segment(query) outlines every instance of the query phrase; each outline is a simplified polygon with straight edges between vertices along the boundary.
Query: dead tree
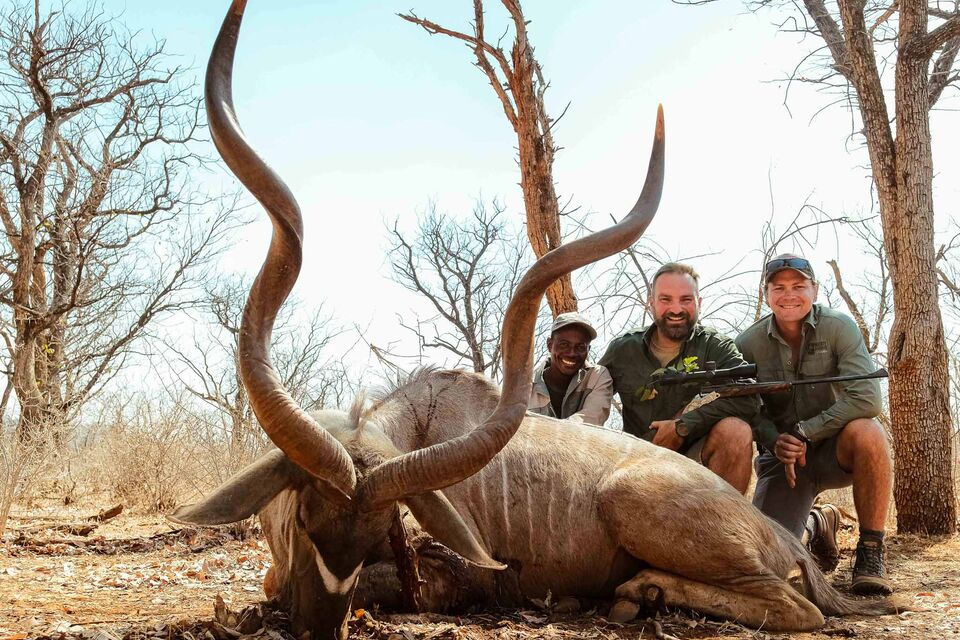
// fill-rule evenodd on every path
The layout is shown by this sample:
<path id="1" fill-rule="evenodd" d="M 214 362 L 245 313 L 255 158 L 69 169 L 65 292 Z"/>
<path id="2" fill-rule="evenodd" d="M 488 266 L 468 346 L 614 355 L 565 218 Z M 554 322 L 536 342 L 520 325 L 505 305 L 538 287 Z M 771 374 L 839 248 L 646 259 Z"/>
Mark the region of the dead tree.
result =
<path id="1" fill-rule="evenodd" d="M 889 330 L 889 321 L 892 308 L 892 296 L 889 271 L 881 233 L 873 219 L 848 224 L 860 240 L 862 249 L 873 268 L 864 272 L 852 284 L 844 278 L 839 258 L 828 261 L 833 277 L 834 288 L 859 328 L 870 353 L 885 359 L 885 353 L 880 352 L 884 333 Z"/>
<path id="2" fill-rule="evenodd" d="M 535 57 L 527 28 L 529 23 L 518 0 L 502 0 L 513 26 L 514 40 L 509 55 L 502 47 L 503 36 L 494 43 L 487 41 L 483 0 L 474 0 L 473 34 L 469 34 L 449 29 L 411 12 L 400 17 L 425 29 L 429 34 L 443 34 L 465 42 L 476 58 L 475 64 L 485 75 L 500 101 L 506 116 L 517 135 L 522 188 L 527 221 L 527 236 L 537 258 L 560 245 L 562 241 L 560 222 L 561 212 L 552 172 L 554 157 L 558 148 L 555 144 L 552 130 L 557 120 L 548 115 L 544 100 L 549 84 L 544 78 L 542 67 Z M 577 299 L 569 273 L 548 288 L 546 297 L 554 316 L 577 309 Z"/>
<path id="3" fill-rule="evenodd" d="M 469 220 L 461 221 L 438 213 L 434 204 L 420 217 L 413 237 L 405 236 L 395 221 L 391 229 L 390 262 L 396 282 L 429 301 L 436 312 L 434 317 L 409 323 L 401 319 L 400 324 L 416 334 L 421 349 L 439 349 L 454 357 L 457 365 L 468 362 L 473 371 L 499 378 L 501 357 L 499 329 L 507 303 L 522 273 L 525 255 L 522 239 L 504 219 L 502 206 L 494 199 L 491 212 L 478 200 Z"/>
<path id="4" fill-rule="evenodd" d="M 17 1 L 0 12 L 0 211 L 3 270 L 7 277 L 0 289 L 13 387 L 20 407 L 19 432 L 25 437 L 41 424 L 60 425 L 121 369 L 135 346 L 156 319 L 191 302 L 188 293 L 197 270 L 210 257 L 227 230 L 223 207 L 207 214 L 211 200 L 190 188 L 189 171 L 199 160 L 188 147 L 199 129 L 199 103 L 192 87 L 181 85 L 179 69 L 166 66 L 162 43 L 144 47 L 96 9 L 42 13 L 38 2 Z"/>

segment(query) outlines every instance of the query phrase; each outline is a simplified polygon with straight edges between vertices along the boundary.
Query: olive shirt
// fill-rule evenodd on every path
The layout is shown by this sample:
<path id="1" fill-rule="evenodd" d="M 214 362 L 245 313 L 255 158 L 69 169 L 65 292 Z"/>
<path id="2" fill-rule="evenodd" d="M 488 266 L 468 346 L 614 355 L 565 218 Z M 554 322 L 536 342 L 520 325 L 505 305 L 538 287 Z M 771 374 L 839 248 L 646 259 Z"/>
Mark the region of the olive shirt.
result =
<path id="1" fill-rule="evenodd" d="M 736 343 L 746 359 L 758 366 L 758 382 L 872 373 L 877 368 L 866 347 L 860 330 L 849 316 L 815 303 L 804 321 L 799 360 L 794 362 L 791 348 L 778 331 L 772 314 L 762 318 L 738 336 Z M 755 440 L 771 452 L 778 435 L 798 424 L 802 434 L 814 443 L 835 436 L 853 419 L 874 417 L 882 411 L 880 384 L 875 378 L 831 384 L 796 385 L 790 393 L 762 394 L 763 407 L 752 422 Z"/>
<path id="2" fill-rule="evenodd" d="M 693 385 L 660 386 L 654 398 L 641 400 L 642 390 L 651 384 L 650 375 L 662 366 L 649 347 L 656 325 L 645 328 L 629 332 L 611 342 L 599 363 L 608 368 L 613 379 L 614 389 L 620 396 L 623 409 L 624 431 L 651 441 L 656 433 L 649 427 L 653 421 L 674 419 L 699 392 Z M 713 361 L 718 369 L 746 364 L 733 341 L 714 330 L 696 324 L 677 356 L 667 366 L 675 366 L 686 358 L 695 356 L 697 366 L 702 370 L 706 362 Z M 687 445 L 707 435 L 713 426 L 723 418 L 733 416 L 748 421 L 758 411 L 758 402 L 754 395 L 745 397 L 719 399 L 679 416 L 689 432 L 685 439 Z"/>

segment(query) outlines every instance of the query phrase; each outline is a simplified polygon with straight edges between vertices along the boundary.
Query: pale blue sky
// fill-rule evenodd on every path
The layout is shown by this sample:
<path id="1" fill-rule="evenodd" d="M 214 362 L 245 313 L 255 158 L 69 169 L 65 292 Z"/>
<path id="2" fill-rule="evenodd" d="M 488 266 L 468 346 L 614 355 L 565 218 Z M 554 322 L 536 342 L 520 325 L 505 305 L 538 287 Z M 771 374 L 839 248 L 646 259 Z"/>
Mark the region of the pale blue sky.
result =
<path id="1" fill-rule="evenodd" d="M 785 75 L 809 49 L 794 36 L 777 33 L 772 13 L 750 14 L 735 0 L 694 8 L 658 1 L 598 0 L 586 2 L 526 0 L 523 4 L 538 57 L 552 83 L 547 105 L 555 116 L 571 103 L 555 134 L 562 148 L 554 168 L 560 196 L 603 216 L 628 210 L 642 185 L 657 103 L 664 103 L 667 125 L 667 179 L 661 209 L 649 232 L 674 255 L 724 251 L 699 265 L 708 280 L 759 245 L 760 226 L 771 212 L 770 178 L 779 220 L 784 226 L 806 199 L 834 214 L 863 212 L 870 204 L 866 154 L 848 141 L 851 117 L 837 107 L 810 119 L 829 100 L 806 85 L 793 86 L 789 111 L 783 107 L 784 84 L 772 81 Z M 235 89 L 237 111 L 249 138 L 292 187 L 306 216 L 306 262 L 296 294 L 312 304 L 324 300 L 342 322 L 370 326 L 369 337 L 380 346 L 404 337 L 393 316 L 417 303 L 386 277 L 383 220 L 399 216 L 409 221 L 433 198 L 441 209 L 466 214 L 477 196 L 503 199 L 512 215 L 522 216 L 514 135 L 492 90 L 461 43 L 427 33 L 394 15 L 409 10 L 457 30 L 468 30 L 473 4 L 466 0 L 428 0 L 328 2 L 250 0 L 237 55 Z M 167 39 L 167 50 L 201 73 L 228 1 L 170 0 L 159 3 L 111 0 L 103 5 L 132 28 Z M 938 227 L 957 212 L 958 187 L 957 112 L 935 113 Z M 225 269 L 257 269 L 268 229 L 262 220 L 250 226 L 224 264 Z M 488 0 L 487 32 L 492 38 L 508 24 L 500 4 Z M 838 253 L 832 240 L 817 248 L 819 264 Z"/>

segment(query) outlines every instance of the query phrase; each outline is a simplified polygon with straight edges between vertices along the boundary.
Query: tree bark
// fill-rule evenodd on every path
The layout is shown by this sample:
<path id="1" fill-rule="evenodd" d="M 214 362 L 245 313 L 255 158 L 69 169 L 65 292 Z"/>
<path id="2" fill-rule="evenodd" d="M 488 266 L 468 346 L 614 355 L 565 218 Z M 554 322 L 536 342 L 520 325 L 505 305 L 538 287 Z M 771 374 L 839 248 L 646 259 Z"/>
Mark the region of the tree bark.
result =
<path id="1" fill-rule="evenodd" d="M 559 204 L 552 176 L 553 150 L 551 141 L 545 140 L 539 129 L 535 89 L 533 82 L 533 69 L 534 61 L 525 38 L 518 37 L 512 52 L 514 71 L 511 87 L 518 113 L 515 128 L 518 137 L 519 159 L 522 189 L 526 213 L 528 239 L 538 259 L 562 243 L 559 216 Z M 561 313 L 577 310 L 577 301 L 570 274 L 566 274 L 551 285 L 546 292 L 547 301 L 555 317 Z"/>
<path id="2" fill-rule="evenodd" d="M 885 242 L 893 285 L 895 318 L 888 341 L 890 380 L 890 402 L 897 470 L 894 487 L 899 532 L 948 534 L 956 531 L 957 512 L 951 462 L 951 419 L 948 394 L 949 385 L 948 356 L 939 304 L 934 237 L 933 174 L 929 118 L 928 75 L 929 58 L 918 45 L 927 33 L 927 8 L 925 0 L 900 2 L 899 52 L 896 69 L 896 205 L 881 208 Z"/>
<path id="3" fill-rule="evenodd" d="M 896 468 L 894 494 L 900 532 L 947 534 L 956 531 L 956 502 L 951 463 L 948 357 L 938 299 L 934 238 L 933 179 L 927 69 L 931 58 L 922 45 L 927 29 L 926 3 L 922 0 L 901 1 L 895 97 L 897 136 L 893 138 L 871 39 L 865 24 L 862 0 L 841 0 L 839 7 L 844 29 L 851 82 L 857 93 L 878 199 L 893 291 L 895 317 L 888 341 L 889 396 Z"/>

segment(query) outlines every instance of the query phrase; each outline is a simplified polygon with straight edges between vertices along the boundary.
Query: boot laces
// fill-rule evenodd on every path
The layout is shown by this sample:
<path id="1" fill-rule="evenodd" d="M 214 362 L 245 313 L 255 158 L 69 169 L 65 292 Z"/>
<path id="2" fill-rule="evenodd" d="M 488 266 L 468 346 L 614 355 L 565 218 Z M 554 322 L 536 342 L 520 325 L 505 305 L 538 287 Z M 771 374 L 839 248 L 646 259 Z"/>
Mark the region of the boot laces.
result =
<path id="1" fill-rule="evenodd" d="M 857 547 L 856 552 L 855 573 L 859 574 L 868 575 L 883 576 L 885 572 L 882 545 L 874 542 L 860 542 Z"/>

